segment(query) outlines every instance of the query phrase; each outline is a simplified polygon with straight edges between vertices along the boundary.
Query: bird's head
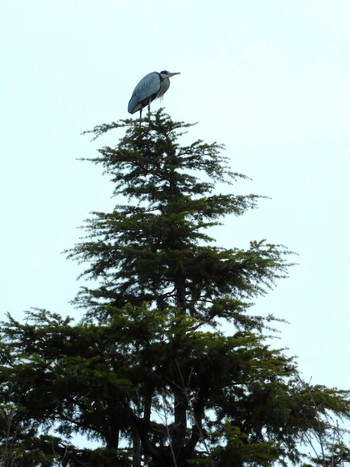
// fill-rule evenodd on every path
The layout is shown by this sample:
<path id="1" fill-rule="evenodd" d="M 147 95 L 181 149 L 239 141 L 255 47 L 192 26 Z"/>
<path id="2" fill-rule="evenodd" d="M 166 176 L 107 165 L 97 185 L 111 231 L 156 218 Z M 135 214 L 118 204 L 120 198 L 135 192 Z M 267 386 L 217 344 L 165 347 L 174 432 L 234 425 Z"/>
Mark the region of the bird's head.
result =
<path id="1" fill-rule="evenodd" d="M 160 72 L 160 74 L 163 79 L 165 78 L 169 78 L 175 75 L 177 75 L 181 73 L 179 72 L 170 72 L 166 70 L 164 70 Z"/>

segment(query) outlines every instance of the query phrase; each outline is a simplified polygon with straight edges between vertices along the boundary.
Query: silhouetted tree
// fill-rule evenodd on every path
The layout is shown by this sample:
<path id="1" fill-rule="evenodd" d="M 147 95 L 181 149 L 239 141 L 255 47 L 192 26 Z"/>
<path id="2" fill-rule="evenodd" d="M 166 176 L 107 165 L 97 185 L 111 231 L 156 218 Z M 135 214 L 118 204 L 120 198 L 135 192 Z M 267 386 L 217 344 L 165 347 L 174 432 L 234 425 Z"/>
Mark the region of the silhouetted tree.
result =
<path id="1" fill-rule="evenodd" d="M 256 316 L 249 311 L 252 300 L 265 293 L 278 279 L 287 275 L 289 251 L 282 246 L 260 241 L 252 241 L 247 249 L 217 247 L 208 232 L 227 215 L 239 215 L 256 206 L 259 196 L 219 193 L 217 186 L 230 186 L 246 176 L 231 172 L 221 144 L 199 141 L 181 146 L 180 140 L 191 125 L 173 121 L 161 109 L 139 125 L 128 119 L 93 129 L 94 138 L 113 130 L 126 131 L 114 147 L 104 146 L 92 161 L 102 165 L 114 184 L 114 194 L 120 202 L 111 213 L 95 212 L 86 223 L 86 236 L 67 255 L 87 265 L 83 275 L 92 285 L 81 288 L 75 303 L 86 311 L 80 324 L 44 310 L 35 310 L 28 313 L 26 322 L 20 323 L 10 316 L 2 325 L 0 391 L 4 401 L 0 415 L 0 451 L 5 465 L 49 465 L 130 466 L 216 466 L 271 465 L 273 461 L 301 463 L 300 445 L 314 433 L 328 437 L 330 426 L 328 414 L 347 417 L 349 413 L 348 393 L 322 386 L 311 386 L 301 381 L 294 359 L 286 356 L 283 350 L 271 348 L 266 339 L 275 318 Z M 78 432 L 102 443 L 99 449 L 78 449 L 70 437 Z"/>

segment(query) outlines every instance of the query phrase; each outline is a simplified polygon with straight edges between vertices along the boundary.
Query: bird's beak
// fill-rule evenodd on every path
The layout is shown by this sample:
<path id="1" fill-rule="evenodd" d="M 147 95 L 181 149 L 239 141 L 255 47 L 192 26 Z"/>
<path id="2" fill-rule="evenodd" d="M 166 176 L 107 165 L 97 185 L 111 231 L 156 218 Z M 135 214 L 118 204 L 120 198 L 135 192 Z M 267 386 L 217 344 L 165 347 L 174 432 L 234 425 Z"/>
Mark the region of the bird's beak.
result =
<path id="1" fill-rule="evenodd" d="M 180 72 L 172 72 L 174 73 L 169 73 L 168 77 L 172 77 L 172 76 L 180 74 Z"/>

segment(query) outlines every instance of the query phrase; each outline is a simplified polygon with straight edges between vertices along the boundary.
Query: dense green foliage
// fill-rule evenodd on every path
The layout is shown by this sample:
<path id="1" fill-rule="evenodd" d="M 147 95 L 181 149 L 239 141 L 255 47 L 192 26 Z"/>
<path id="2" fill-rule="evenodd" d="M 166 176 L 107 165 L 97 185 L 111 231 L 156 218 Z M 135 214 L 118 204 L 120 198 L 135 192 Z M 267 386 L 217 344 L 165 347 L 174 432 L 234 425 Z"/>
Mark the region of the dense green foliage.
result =
<path id="1" fill-rule="evenodd" d="M 246 249 L 216 247 L 207 230 L 219 224 L 224 215 L 239 215 L 256 206 L 259 196 L 218 193 L 217 186 L 226 183 L 230 187 L 245 176 L 230 172 L 221 144 L 198 141 L 182 147 L 179 141 L 191 125 L 173 121 L 160 110 L 138 126 L 130 119 L 93 129 L 95 138 L 112 130 L 126 131 L 115 147 L 103 147 L 93 162 L 101 165 L 113 182 L 115 196 L 123 201 L 110 213 L 95 212 L 86 223 L 86 237 L 66 254 L 87 265 L 83 275 L 92 285 L 81 288 L 75 303 L 86 312 L 80 324 L 44 310 L 35 310 L 27 314 L 27 322 L 21 323 L 8 316 L 1 329 L 0 366 L 0 391 L 2 399 L 0 418 L 0 453 L 3 465 L 136 466 L 268 466 L 275 462 L 302 464 L 301 444 L 310 442 L 315 434 L 324 449 L 334 432 L 329 416 L 349 417 L 348 392 L 307 384 L 301 380 L 294 360 L 266 343 L 274 317 L 253 316 L 249 308 L 253 299 L 265 293 L 279 278 L 288 275 L 287 248 L 256 240 Z M 73 444 L 76 433 L 101 443 L 98 449 L 80 449 Z M 335 451 L 341 461 L 349 454 L 341 442 L 329 446 L 330 457 Z M 325 465 L 327 453 L 308 460 L 309 465 Z"/>

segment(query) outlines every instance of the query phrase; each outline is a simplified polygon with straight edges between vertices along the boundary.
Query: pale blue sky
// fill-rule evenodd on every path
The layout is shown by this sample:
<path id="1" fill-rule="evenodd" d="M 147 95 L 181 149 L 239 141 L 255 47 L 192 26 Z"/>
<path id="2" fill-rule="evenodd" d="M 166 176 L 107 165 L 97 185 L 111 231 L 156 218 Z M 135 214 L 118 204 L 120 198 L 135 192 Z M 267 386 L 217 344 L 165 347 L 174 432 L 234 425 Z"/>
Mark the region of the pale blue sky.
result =
<path id="1" fill-rule="evenodd" d="M 283 243 L 300 255 L 289 279 L 279 282 L 276 289 L 256 302 L 254 313 L 271 313 L 288 320 L 276 345 L 289 347 L 290 355 L 297 355 L 304 378 L 331 386 L 350 387 L 348 368 L 350 311 L 349 284 L 350 228 L 349 224 L 350 114 L 350 4 L 349 0 L 227 0 L 212 2 L 200 0 L 2 0 L 0 14 L 1 163 L 0 182 L 2 223 L 0 244 L 2 272 L 1 277 L 0 314 L 10 311 L 19 318 L 22 311 L 33 306 L 44 307 L 64 315 L 77 313 L 69 303 L 79 289 L 76 278 L 83 267 L 67 261 L 61 251 L 72 246 L 81 234 L 78 228 L 90 211 L 110 209 L 114 203 L 110 198 L 112 186 L 96 166 L 76 161 L 78 157 L 93 156 L 102 142 L 92 143 L 81 132 L 101 123 L 128 117 L 126 109 L 133 88 L 147 72 L 164 70 L 179 71 L 162 103 L 173 118 L 199 124 L 191 131 L 190 137 L 225 143 L 234 170 L 250 176 L 254 181 L 237 185 L 237 191 L 267 195 L 273 199 L 261 201 L 259 209 L 238 218 L 229 218 L 224 227 L 215 232 L 219 245 L 247 247 L 249 240 L 265 238 L 272 242 Z"/>

